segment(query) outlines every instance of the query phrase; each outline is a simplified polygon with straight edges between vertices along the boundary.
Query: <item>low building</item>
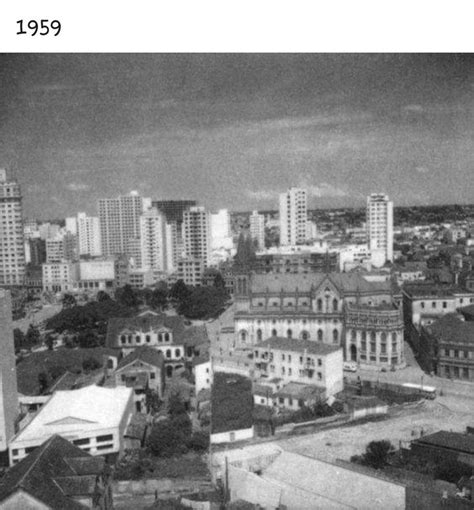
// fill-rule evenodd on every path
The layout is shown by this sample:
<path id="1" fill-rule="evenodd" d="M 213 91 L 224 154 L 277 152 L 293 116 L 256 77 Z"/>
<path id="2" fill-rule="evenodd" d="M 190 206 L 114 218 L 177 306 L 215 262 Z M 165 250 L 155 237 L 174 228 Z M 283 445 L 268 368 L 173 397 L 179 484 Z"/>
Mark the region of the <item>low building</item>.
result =
<path id="1" fill-rule="evenodd" d="M 95 294 L 100 291 L 111 291 L 115 286 L 116 276 L 115 272 L 116 266 L 116 261 L 112 258 L 107 259 L 101 259 L 83 260 L 79 261 L 79 278 L 76 284 L 76 290 L 89 292 Z"/>
<path id="2" fill-rule="evenodd" d="M 324 399 L 343 390 L 343 355 L 341 347 L 305 340 L 295 340 L 279 337 L 272 337 L 254 346 L 254 358 L 255 368 L 260 371 L 261 377 L 279 377 L 286 383 L 294 382 L 306 385 L 313 385 L 324 390 Z"/>
<path id="3" fill-rule="evenodd" d="M 145 345 L 136 349 L 120 360 L 110 375 L 110 370 L 108 362 L 106 370 L 109 376 L 108 385 L 129 387 L 134 389 L 134 399 L 136 411 L 146 413 L 146 392 L 148 389 L 154 391 L 161 399 L 163 398 L 165 383 L 165 371 L 163 354 L 150 346 Z M 110 357 L 112 364 L 116 361 L 116 357 Z"/>
<path id="4" fill-rule="evenodd" d="M 106 346 L 120 351 L 123 356 L 127 356 L 137 348 L 146 345 L 155 349 L 163 354 L 165 363 L 167 377 L 171 377 L 174 372 L 184 368 L 187 362 L 191 363 L 195 352 L 200 352 L 195 346 L 201 342 L 207 342 L 207 334 L 204 326 L 186 328 L 183 317 L 177 316 L 169 316 L 147 310 L 133 318 L 111 318 L 108 323 L 106 339 Z"/>
<path id="5" fill-rule="evenodd" d="M 210 359 L 209 354 L 199 357 L 198 357 L 193 360 L 193 370 L 195 378 L 195 394 L 198 395 L 202 389 L 210 389 L 212 384 L 212 365 Z"/>
<path id="6" fill-rule="evenodd" d="M 79 510 L 88 508 L 96 510 L 108 510 L 113 508 L 113 502 L 110 472 L 104 458 L 91 456 L 59 435 L 53 435 L 28 456 L 9 469 L 0 481 L 0 509 L 7 510 L 31 509 L 54 510 Z"/>
<path id="7" fill-rule="evenodd" d="M 88 386 L 81 389 L 69 391 L 57 391 L 43 406 L 29 423 L 19 432 L 14 436 L 9 444 L 9 453 L 10 465 L 16 464 L 39 447 L 42 443 L 53 435 L 58 434 L 92 455 L 122 454 L 124 433 L 134 411 L 133 392 L 131 388 L 120 387 L 114 388 L 106 388 L 95 386 Z"/>
<path id="8" fill-rule="evenodd" d="M 177 263 L 176 280 L 182 280 L 186 285 L 197 286 L 201 285 L 205 269 L 205 264 L 203 259 L 188 257 L 190 258 L 183 258 L 178 260 Z"/>
<path id="9" fill-rule="evenodd" d="M 435 372 L 437 376 L 474 381 L 474 322 L 461 320 L 456 314 L 448 314 L 431 324 L 421 328 L 418 349 L 418 354 L 425 369 Z"/>
<path id="10" fill-rule="evenodd" d="M 474 468 L 474 434 L 444 431 L 439 431 L 435 433 L 423 436 L 411 442 L 410 449 L 412 454 L 423 457 L 435 462 L 443 462 L 449 459 L 458 461 L 469 465 Z"/>
<path id="11" fill-rule="evenodd" d="M 42 264 L 42 273 L 43 291 L 48 291 L 56 293 L 59 292 L 69 292 L 73 290 L 77 284 L 77 282 L 79 275 L 78 264 L 74 262 L 52 262 Z"/>

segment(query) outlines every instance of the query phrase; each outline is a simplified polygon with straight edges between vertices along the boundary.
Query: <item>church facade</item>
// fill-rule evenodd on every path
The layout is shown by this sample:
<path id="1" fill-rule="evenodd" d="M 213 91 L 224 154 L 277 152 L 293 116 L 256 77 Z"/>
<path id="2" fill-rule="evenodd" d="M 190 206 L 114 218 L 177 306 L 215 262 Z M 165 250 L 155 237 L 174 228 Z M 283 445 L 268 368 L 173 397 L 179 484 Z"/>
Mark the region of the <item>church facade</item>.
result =
<path id="1" fill-rule="evenodd" d="M 403 332 L 402 295 L 390 282 L 378 282 L 368 281 L 359 274 L 340 273 L 264 274 L 249 273 L 235 276 L 235 296 L 236 310 L 234 318 L 237 345 L 244 348 L 253 346 L 271 337 L 284 337 L 296 341 L 300 339 L 342 346 L 345 360 L 355 361 L 362 367 L 386 368 L 391 367 L 400 368 L 405 366 Z"/>

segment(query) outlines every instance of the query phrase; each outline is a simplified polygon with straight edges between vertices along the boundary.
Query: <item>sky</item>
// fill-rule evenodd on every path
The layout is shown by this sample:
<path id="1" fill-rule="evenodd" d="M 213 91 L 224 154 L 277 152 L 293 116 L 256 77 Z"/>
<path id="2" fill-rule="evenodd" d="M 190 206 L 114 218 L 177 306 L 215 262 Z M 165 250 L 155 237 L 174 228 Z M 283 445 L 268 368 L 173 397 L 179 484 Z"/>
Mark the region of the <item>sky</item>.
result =
<path id="1" fill-rule="evenodd" d="M 81 211 L 96 215 L 98 198 L 113 197 L 135 190 L 152 199 L 193 199 L 212 210 L 227 208 L 233 211 L 278 208 L 278 194 L 293 186 L 307 187 L 310 208 L 362 207 L 369 192 L 386 192 L 397 206 L 474 203 L 474 55 L 423 54 L 140 54 L 0 54 L 0 167 L 5 167 L 22 185 L 25 216 L 44 219 L 71 216 Z"/>

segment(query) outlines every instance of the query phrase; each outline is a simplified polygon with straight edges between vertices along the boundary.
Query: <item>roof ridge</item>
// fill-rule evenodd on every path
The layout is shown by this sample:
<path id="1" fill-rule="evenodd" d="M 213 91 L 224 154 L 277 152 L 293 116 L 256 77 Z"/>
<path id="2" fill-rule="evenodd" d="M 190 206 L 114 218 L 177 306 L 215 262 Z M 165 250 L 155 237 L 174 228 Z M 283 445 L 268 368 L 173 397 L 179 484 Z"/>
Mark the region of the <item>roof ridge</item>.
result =
<path id="1" fill-rule="evenodd" d="M 54 434 L 46 441 L 39 447 L 39 451 L 37 456 L 36 459 L 34 459 L 32 463 L 18 481 L 17 486 L 20 486 L 23 482 L 26 477 L 37 463 L 39 459 L 40 459 L 47 448 L 57 437 L 62 437 L 58 434 Z"/>

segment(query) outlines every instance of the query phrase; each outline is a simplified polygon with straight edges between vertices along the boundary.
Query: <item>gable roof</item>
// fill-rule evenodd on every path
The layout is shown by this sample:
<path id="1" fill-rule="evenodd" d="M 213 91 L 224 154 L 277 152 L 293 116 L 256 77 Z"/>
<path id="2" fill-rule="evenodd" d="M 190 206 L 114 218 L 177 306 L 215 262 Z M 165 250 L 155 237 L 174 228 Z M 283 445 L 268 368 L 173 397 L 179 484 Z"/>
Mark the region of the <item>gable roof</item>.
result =
<path id="1" fill-rule="evenodd" d="M 471 455 L 474 454 L 474 435 L 462 433 L 445 431 L 439 431 L 435 433 L 421 437 L 413 442 L 422 445 L 439 447 L 466 453 Z"/>
<path id="2" fill-rule="evenodd" d="M 183 338 L 185 330 L 184 319 L 179 316 L 168 316 L 164 314 L 154 315 L 156 314 L 146 314 L 128 318 L 122 317 L 109 319 L 107 327 L 106 346 L 114 348 L 121 347 L 118 343 L 119 339 L 118 337 L 121 331 L 127 330 L 132 333 L 136 331 L 149 332 L 156 329 L 165 328 L 170 329 L 173 334 L 173 344 L 178 344 L 183 343 Z"/>
<path id="3" fill-rule="evenodd" d="M 363 276 L 358 273 L 329 273 L 291 274 L 287 273 L 279 274 L 270 273 L 266 274 L 260 274 L 252 273 L 250 280 L 250 287 L 253 293 L 265 293 L 263 292 L 278 293 L 283 289 L 284 292 L 295 292 L 297 288 L 299 292 L 308 293 L 312 290 L 316 290 L 325 284 L 331 283 L 341 292 L 348 294 L 362 294 L 399 292 L 399 289 L 390 281 L 377 282 L 371 281 L 367 281 Z"/>
<path id="4" fill-rule="evenodd" d="M 162 353 L 156 349 L 147 345 L 143 345 L 136 348 L 119 362 L 116 370 L 118 370 L 129 365 L 135 361 L 140 360 L 144 362 L 159 368 L 163 368 L 164 362 L 164 358 Z"/>
<path id="5" fill-rule="evenodd" d="M 21 489 L 55 510 L 62 510 L 66 508 L 70 510 L 81 510 L 87 507 L 68 497 L 68 495 L 92 494 L 95 487 L 95 477 L 103 472 L 105 463 L 103 458 L 94 458 L 58 435 L 54 435 L 33 452 L 8 470 L 0 481 L 0 501 L 4 500 L 13 493 Z M 94 483 L 90 483 L 93 476 Z M 83 465 L 89 468 L 84 470 Z M 93 459 L 91 464 L 88 459 Z"/>
<path id="6" fill-rule="evenodd" d="M 341 350 L 340 345 L 331 345 L 320 342 L 299 339 L 297 340 L 284 337 L 272 337 L 259 343 L 258 345 L 254 346 L 255 349 L 260 348 L 265 348 L 270 349 L 303 353 L 306 351 L 308 354 L 323 355 L 329 354 Z"/>

